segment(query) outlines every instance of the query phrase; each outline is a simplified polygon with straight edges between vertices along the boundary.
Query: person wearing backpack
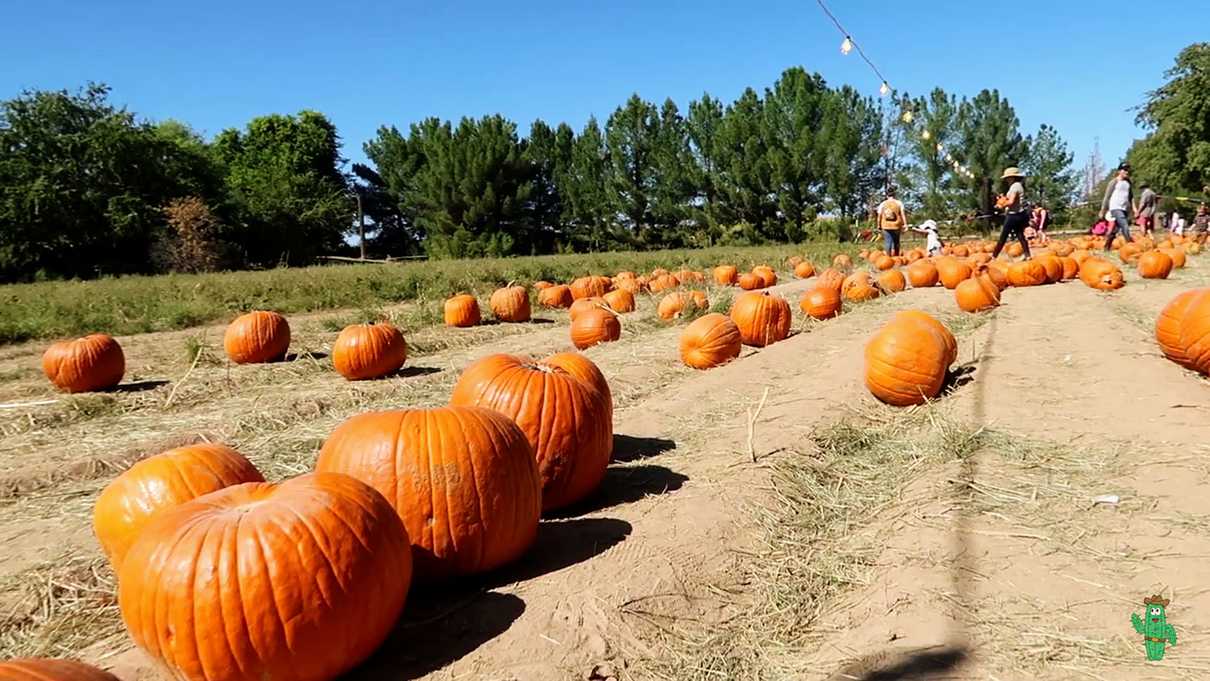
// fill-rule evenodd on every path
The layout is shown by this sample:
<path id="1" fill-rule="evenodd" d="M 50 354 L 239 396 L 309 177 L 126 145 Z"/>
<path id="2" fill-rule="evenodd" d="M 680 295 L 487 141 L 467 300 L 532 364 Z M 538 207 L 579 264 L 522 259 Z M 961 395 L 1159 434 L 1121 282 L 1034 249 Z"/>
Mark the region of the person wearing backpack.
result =
<path id="1" fill-rule="evenodd" d="M 888 187 L 886 191 L 887 197 L 876 209 L 876 218 L 879 228 L 883 231 L 884 241 L 884 248 L 887 254 L 893 257 L 901 255 L 900 248 L 901 234 L 907 223 L 906 211 L 903 203 L 896 198 L 896 191 L 894 187 Z"/>

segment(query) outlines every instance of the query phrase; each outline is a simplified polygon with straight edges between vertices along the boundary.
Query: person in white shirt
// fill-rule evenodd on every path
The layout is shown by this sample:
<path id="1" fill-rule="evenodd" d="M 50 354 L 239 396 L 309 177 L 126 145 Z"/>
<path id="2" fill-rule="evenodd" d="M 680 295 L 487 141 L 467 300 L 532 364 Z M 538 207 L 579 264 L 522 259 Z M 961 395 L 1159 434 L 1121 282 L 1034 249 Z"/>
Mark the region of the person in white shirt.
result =
<path id="1" fill-rule="evenodd" d="M 926 249 L 929 256 L 935 256 L 941 253 L 943 246 L 938 234 L 936 221 L 930 219 L 918 226 L 911 228 L 913 232 L 921 233 L 926 235 Z"/>
<path id="2" fill-rule="evenodd" d="M 1183 235 L 1184 229 L 1186 224 L 1185 220 L 1178 212 L 1174 211 L 1169 224 L 1169 231 L 1173 234 L 1179 236 Z"/>
<path id="3" fill-rule="evenodd" d="M 1131 167 L 1127 164 L 1123 163 L 1118 170 L 1117 176 L 1107 184 L 1105 195 L 1103 199 L 1101 212 L 1111 222 L 1112 228 L 1106 238 L 1105 252 L 1112 252 L 1114 239 L 1119 234 L 1129 243 L 1132 239 L 1129 226 L 1131 213 L 1138 214 L 1138 205 L 1134 200 L 1130 178 Z"/>

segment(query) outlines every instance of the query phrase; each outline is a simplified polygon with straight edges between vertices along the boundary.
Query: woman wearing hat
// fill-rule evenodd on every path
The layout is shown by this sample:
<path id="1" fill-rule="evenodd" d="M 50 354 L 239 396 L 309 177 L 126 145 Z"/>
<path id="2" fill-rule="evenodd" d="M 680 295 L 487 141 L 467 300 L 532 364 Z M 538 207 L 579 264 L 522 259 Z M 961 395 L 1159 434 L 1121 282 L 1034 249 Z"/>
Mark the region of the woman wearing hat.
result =
<path id="1" fill-rule="evenodd" d="M 1015 234 L 1023 249 L 1023 253 L 1026 258 L 1031 257 L 1028 241 L 1025 235 L 1025 229 L 1029 223 L 1030 214 L 1025 204 L 1024 195 L 1024 176 L 1017 167 L 1009 167 L 1004 172 L 1001 180 L 1010 181 L 1011 185 L 1001 201 L 996 202 L 1005 209 L 1005 217 L 1001 234 L 992 255 L 993 258 L 998 257 L 1010 236 Z"/>

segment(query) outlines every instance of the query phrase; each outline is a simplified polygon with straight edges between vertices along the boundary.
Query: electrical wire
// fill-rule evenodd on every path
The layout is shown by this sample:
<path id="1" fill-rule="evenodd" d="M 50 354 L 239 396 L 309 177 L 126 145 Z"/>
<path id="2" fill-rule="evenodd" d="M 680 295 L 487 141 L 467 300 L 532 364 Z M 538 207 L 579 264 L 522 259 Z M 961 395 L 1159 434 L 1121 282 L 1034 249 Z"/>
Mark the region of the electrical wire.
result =
<path id="1" fill-rule="evenodd" d="M 859 55 L 869 66 L 879 79 L 880 83 L 887 84 L 889 87 L 889 82 L 863 50 L 861 46 L 843 26 L 822 0 L 816 0 L 817 3 L 843 36 L 855 47 Z"/>

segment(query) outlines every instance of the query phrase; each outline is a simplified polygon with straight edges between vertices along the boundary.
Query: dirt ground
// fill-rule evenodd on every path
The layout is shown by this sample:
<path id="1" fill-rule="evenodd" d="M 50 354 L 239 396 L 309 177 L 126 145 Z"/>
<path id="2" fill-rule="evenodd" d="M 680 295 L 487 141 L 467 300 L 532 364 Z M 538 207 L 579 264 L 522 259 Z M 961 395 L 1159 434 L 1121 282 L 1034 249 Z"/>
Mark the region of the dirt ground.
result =
<path id="1" fill-rule="evenodd" d="M 797 298 L 812 282 L 793 280 L 774 289 L 795 305 L 797 335 L 707 373 L 680 366 L 676 342 L 681 327 L 653 320 L 650 300 L 624 319 L 622 340 L 586 351 L 610 380 L 615 400 L 615 460 L 599 493 L 581 507 L 542 522 L 538 543 L 521 563 L 470 584 L 413 591 L 404 619 L 380 652 L 350 678 L 526 680 L 688 678 L 859 678 L 900 652 L 929 647 L 938 666 L 964 655 L 966 661 L 929 678 L 1205 678 L 1210 670 L 1210 573 L 1210 497 L 1208 483 L 1210 384 L 1160 357 L 1149 328 L 1160 308 L 1181 289 L 1210 285 L 1210 268 L 1194 259 L 1168 281 L 1130 280 L 1125 290 L 1103 295 L 1075 282 L 1005 292 L 1004 305 L 988 315 L 961 315 L 946 289 L 913 290 L 854 307 L 823 324 L 797 319 Z M 34 344 L 0 348 L 0 543 L 0 652 L 74 654 L 111 669 L 126 681 L 159 678 L 117 625 L 111 579 L 91 532 L 91 504 L 108 479 L 140 457 L 198 437 L 231 443 L 274 479 L 306 471 L 327 433 L 344 418 L 367 409 L 443 404 L 462 366 L 492 352 L 543 355 L 570 348 L 564 312 L 544 312 L 534 324 L 404 330 L 415 351 L 400 375 L 378 382 L 346 383 L 330 370 L 331 314 L 292 319 L 297 357 L 277 365 L 229 368 L 221 359 L 221 327 L 120 338 L 127 355 L 129 391 L 97 396 L 61 397 L 43 385 Z M 980 443 L 965 454 L 942 447 L 924 457 L 889 458 L 876 477 L 886 501 L 833 513 L 789 493 L 784 473 L 822 460 L 820 432 L 838 423 L 858 423 L 872 432 L 906 422 L 923 424 L 904 443 L 953 427 Z M 931 406 L 903 411 L 875 404 L 862 384 L 862 344 L 894 311 L 913 308 L 936 314 L 959 336 L 963 380 Z M 787 586 L 762 583 L 779 532 L 754 518 L 800 522 L 790 510 L 846 519 L 842 528 L 820 524 L 793 567 L 827 577 L 819 592 L 770 604 L 764 596 Z M 1147 662 L 1129 620 L 1150 594 L 1164 594 L 1180 640 L 1162 662 Z M 736 632 L 754 632 L 762 650 L 732 650 L 731 657 L 758 658 L 742 671 L 710 652 Z M 1093 504 L 1104 494 L 1118 495 L 1117 504 Z"/>

